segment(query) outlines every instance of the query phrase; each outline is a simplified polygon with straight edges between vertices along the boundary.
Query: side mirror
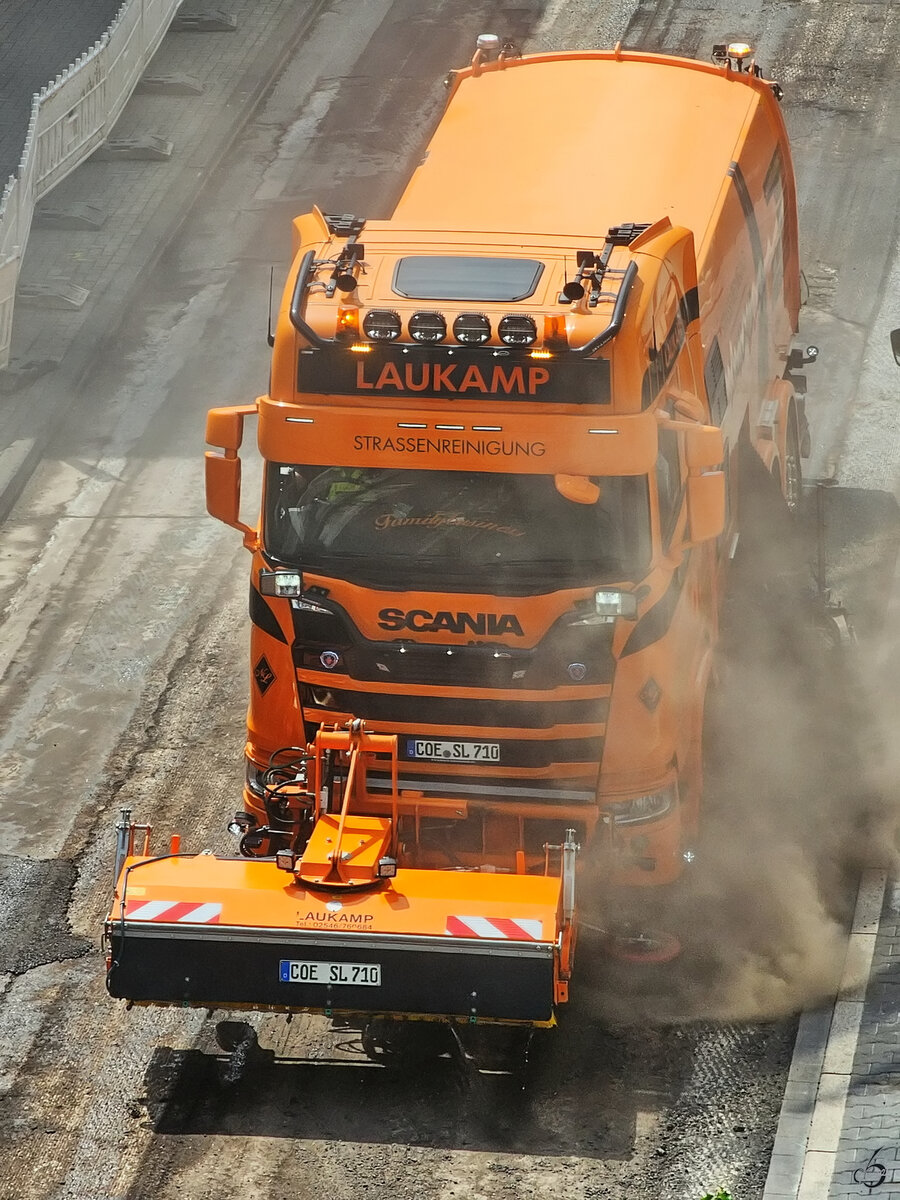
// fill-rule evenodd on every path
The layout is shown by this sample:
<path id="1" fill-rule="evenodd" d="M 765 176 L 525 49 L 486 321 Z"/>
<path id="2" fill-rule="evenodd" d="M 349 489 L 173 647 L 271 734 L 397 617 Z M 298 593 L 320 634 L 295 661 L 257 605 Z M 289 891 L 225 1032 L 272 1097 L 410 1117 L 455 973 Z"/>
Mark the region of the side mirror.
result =
<path id="1" fill-rule="evenodd" d="M 721 470 L 704 474 L 689 476 L 687 482 L 687 493 L 689 532 L 689 544 L 694 545 L 717 538 L 721 535 L 725 527 L 726 497 L 725 474 Z"/>
<path id="2" fill-rule="evenodd" d="M 258 412 L 257 404 L 210 409 L 207 414 L 205 439 L 208 444 L 236 454 L 242 443 L 244 420 L 246 416 L 254 415 Z"/>
<path id="3" fill-rule="evenodd" d="M 670 388 L 667 393 L 672 402 L 675 416 L 694 422 L 699 422 L 703 420 L 704 415 L 704 407 L 700 399 L 691 393 L 680 389 Z"/>
<path id="4" fill-rule="evenodd" d="M 558 493 L 572 502 L 584 505 L 594 505 L 599 501 L 602 492 L 600 487 L 587 477 L 562 474 L 556 474 L 554 478 L 554 485 Z"/>
<path id="5" fill-rule="evenodd" d="M 893 355 L 896 361 L 900 366 L 900 329 L 895 329 L 891 331 L 890 338 Z"/>
<path id="6" fill-rule="evenodd" d="M 245 545 L 251 546 L 255 542 L 256 530 L 240 520 L 241 466 L 241 460 L 235 456 L 229 457 L 208 450 L 205 454 L 205 478 L 207 511 L 214 517 L 226 524 L 239 530 L 243 535 Z"/>
<path id="7" fill-rule="evenodd" d="M 693 427 L 686 432 L 685 447 L 687 466 L 691 474 L 698 473 L 718 466 L 724 461 L 725 453 L 722 431 L 716 426 L 703 426 Z"/>
<path id="8" fill-rule="evenodd" d="M 211 515 L 242 533 L 245 546 L 252 549 L 257 543 L 257 531 L 240 520 L 241 480 L 241 462 L 237 452 L 242 442 L 244 417 L 257 413 L 257 405 L 213 409 L 207 414 L 206 435 L 207 442 L 222 449 L 223 453 L 215 450 L 205 452 L 205 478 L 207 510 Z"/>

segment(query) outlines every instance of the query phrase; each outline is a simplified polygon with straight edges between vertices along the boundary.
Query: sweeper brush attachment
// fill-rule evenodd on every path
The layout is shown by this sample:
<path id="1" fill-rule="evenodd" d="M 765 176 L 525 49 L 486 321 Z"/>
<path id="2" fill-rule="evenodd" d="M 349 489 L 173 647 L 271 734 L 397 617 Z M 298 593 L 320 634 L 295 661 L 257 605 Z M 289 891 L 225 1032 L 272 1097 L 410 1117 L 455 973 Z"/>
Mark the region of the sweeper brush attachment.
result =
<path id="1" fill-rule="evenodd" d="M 182 852 L 175 838 L 167 854 L 151 855 L 148 827 L 134 825 L 127 810 L 119 823 L 115 894 L 105 927 L 108 958 L 107 987 L 112 996 L 141 1004 L 290 1011 L 550 1025 L 555 1006 L 566 999 L 574 934 L 574 839 L 548 849 L 542 873 L 406 868 L 396 829 L 407 804 L 396 790 L 396 738 L 366 733 L 359 721 L 347 729 L 320 731 L 310 751 L 312 774 L 305 834 L 272 858 L 230 858 Z M 392 775 L 392 794 L 372 796 L 366 789 L 366 772 L 376 755 Z M 327 755 L 339 756 L 345 767 L 339 805 L 323 783 Z"/>

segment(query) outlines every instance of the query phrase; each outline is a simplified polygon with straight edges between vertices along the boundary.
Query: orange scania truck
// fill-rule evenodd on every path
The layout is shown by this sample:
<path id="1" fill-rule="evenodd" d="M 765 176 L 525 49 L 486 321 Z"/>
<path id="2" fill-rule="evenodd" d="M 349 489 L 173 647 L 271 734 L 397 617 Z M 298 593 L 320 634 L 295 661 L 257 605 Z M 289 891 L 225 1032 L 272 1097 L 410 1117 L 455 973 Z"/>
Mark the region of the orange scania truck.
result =
<path id="1" fill-rule="evenodd" d="M 626 50 L 525 55 L 485 35 L 470 65 L 450 75 L 448 108 L 390 220 L 311 212 L 294 220 L 294 253 L 275 330 L 269 393 L 254 403 L 208 413 L 206 479 L 209 512 L 240 531 L 251 554 L 251 678 L 240 858 L 151 853 L 128 816 L 120 823 L 116 894 L 108 922 L 110 992 L 140 1002 L 548 1025 L 567 998 L 577 936 L 579 880 L 588 876 L 610 895 L 674 884 L 691 860 L 701 811 L 701 733 L 724 571 L 739 534 L 738 456 L 751 448 L 793 506 L 808 438 L 796 349 L 799 279 L 795 186 L 778 85 L 764 79 L 747 45 L 718 46 L 710 63 Z M 265 468 L 260 523 L 242 521 L 239 448 L 252 415 Z M 614 909 L 599 923 L 615 931 Z"/>

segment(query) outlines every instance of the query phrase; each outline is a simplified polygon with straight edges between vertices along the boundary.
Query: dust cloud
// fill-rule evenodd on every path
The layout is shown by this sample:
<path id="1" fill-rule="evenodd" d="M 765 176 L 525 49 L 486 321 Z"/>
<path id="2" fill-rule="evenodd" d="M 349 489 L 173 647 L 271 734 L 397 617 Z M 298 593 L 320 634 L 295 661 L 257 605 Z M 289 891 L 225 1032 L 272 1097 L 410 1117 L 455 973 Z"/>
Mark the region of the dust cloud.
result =
<path id="1" fill-rule="evenodd" d="M 641 910 L 630 915 L 635 924 L 672 930 L 682 938 L 682 954 L 670 964 L 631 966 L 607 961 L 602 972 L 591 970 L 592 1008 L 612 1021 L 759 1020 L 779 1018 L 828 999 L 840 988 L 848 923 L 852 916 L 860 872 L 866 866 L 890 867 L 896 860 L 900 804 L 900 639 L 884 625 L 852 646 L 838 645 L 817 601 L 815 510 L 791 517 L 777 495 L 757 481 L 723 607 L 717 676 L 708 700 L 705 726 L 704 799 L 695 861 L 669 895 L 644 898 Z M 882 614 L 897 548 L 896 530 L 878 545 L 879 571 L 870 572 L 864 587 L 880 589 Z M 589 935 L 576 970 L 593 954 Z M 860 593 L 861 607 L 874 612 L 879 605 Z M 605 896 L 602 905 L 617 905 L 615 897 Z"/>

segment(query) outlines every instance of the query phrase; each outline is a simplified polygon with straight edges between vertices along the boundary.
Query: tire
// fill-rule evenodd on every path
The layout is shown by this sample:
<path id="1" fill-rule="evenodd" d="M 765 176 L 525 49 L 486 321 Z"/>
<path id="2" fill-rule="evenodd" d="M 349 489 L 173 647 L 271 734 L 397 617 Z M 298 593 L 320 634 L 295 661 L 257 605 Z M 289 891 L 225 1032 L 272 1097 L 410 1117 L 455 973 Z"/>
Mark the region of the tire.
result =
<path id="1" fill-rule="evenodd" d="M 255 1044 L 256 1034 L 254 1027 L 245 1021 L 225 1020 L 217 1023 L 214 1033 L 216 1043 L 223 1052 L 231 1054 L 240 1046 L 247 1044 Z"/>
<path id="2" fill-rule="evenodd" d="M 792 515 L 796 515 L 800 507 L 802 496 L 802 471 L 801 450 L 797 427 L 796 415 L 793 408 L 790 412 L 786 440 L 782 477 L 783 483 L 782 488 L 787 506 Z"/>
<path id="3" fill-rule="evenodd" d="M 366 1023 L 362 1031 L 361 1040 L 364 1052 L 369 1059 L 382 1065 L 392 1065 L 406 1070 L 424 1068 L 450 1051 L 450 1037 L 447 1025 L 443 1022 L 393 1020 L 388 1017 L 374 1017 Z"/>

